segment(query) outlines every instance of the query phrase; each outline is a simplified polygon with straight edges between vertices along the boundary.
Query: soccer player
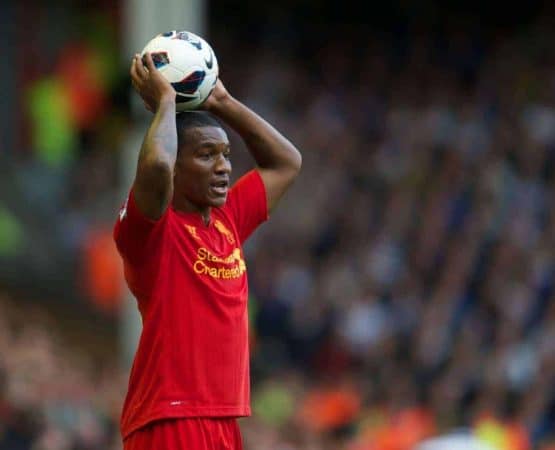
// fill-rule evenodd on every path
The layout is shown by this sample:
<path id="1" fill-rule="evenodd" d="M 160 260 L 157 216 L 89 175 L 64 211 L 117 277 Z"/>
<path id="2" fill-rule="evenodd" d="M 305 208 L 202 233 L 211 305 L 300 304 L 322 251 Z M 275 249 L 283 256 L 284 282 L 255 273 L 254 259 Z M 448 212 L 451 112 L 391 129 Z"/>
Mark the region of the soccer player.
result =
<path id="1" fill-rule="evenodd" d="M 236 450 L 243 448 L 236 418 L 250 415 L 247 304 L 248 291 L 246 269 L 242 244 L 265 219 L 300 171 L 301 157 L 295 146 L 267 122 L 231 95 L 219 80 L 202 108 L 206 110 L 176 114 L 175 90 L 155 68 L 151 56 L 147 54 L 145 65 L 136 54 L 130 69 L 132 84 L 154 116 L 145 137 L 139 154 L 136 175 L 127 200 L 120 211 L 114 230 L 114 238 L 123 260 L 126 281 L 137 300 L 143 323 L 143 328 L 130 376 L 128 391 L 121 418 L 121 429 L 125 450 Z M 230 143 L 217 117 L 241 135 L 256 163 L 256 168 L 244 175 L 231 187 Z"/>

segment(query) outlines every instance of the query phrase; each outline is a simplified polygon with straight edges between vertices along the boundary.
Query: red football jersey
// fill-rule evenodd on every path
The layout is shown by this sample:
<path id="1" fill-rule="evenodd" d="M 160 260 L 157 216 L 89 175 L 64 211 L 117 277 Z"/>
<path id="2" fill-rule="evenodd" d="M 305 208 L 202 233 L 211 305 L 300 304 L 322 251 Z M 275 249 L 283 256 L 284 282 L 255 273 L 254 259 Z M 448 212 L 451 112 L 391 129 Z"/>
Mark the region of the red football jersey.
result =
<path id="1" fill-rule="evenodd" d="M 124 439 L 135 430 L 156 419 L 175 417 L 234 417 L 250 415 L 250 395 L 247 304 L 248 292 L 245 260 L 241 245 L 256 228 L 268 218 L 265 188 L 259 173 L 255 169 L 242 177 L 229 191 L 226 204 L 219 208 L 212 208 L 210 224 L 206 226 L 198 213 L 184 213 L 169 207 L 159 220 L 153 222 L 140 213 L 134 201 L 132 191 L 120 213 L 114 231 L 114 239 L 123 258 L 126 282 L 137 300 L 143 323 L 142 333 L 131 371 L 128 390 L 121 417 L 121 431 Z"/>

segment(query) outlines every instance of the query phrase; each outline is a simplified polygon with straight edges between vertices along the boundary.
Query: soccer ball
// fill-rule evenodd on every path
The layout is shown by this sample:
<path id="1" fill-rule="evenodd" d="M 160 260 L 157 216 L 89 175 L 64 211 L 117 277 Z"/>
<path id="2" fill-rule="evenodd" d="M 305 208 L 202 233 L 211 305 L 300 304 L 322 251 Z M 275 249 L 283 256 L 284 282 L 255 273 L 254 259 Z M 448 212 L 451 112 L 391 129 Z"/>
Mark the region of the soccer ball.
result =
<path id="1" fill-rule="evenodd" d="M 145 53 L 151 53 L 154 65 L 172 85 L 176 92 L 176 111 L 196 110 L 211 93 L 216 83 L 219 73 L 218 63 L 214 52 L 210 45 L 201 37 L 188 31 L 174 31 L 159 34 L 149 41 L 142 51 L 143 63 Z"/>

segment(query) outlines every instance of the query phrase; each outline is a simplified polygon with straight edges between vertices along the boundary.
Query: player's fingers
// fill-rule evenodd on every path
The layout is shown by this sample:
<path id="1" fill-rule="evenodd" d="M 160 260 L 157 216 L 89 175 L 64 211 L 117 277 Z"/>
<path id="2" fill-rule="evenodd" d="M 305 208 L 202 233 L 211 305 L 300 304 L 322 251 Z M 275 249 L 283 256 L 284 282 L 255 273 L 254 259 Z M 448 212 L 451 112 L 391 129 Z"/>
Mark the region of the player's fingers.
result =
<path id="1" fill-rule="evenodd" d="M 140 61 L 138 55 L 135 55 L 133 63 L 131 69 L 131 75 L 133 79 L 137 82 L 139 82 L 146 78 L 147 75 L 144 70 L 140 65 L 139 67 Z"/>
<path id="2" fill-rule="evenodd" d="M 134 56 L 131 63 L 129 73 L 132 78 L 135 76 L 136 76 L 136 57 Z"/>
<path id="3" fill-rule="evenodd" d="M 131 75 L 131 82 L 135 89 L 139 90 L 141 85 L 142 85 L 142 79 L 135 73 Z"/>
<path id="4" fill-rule="evenodd" d="M 146 55 L 141 58 L 141 56 L 137 54 L 136 56 L 137 72 L 139 76 L 143 79 L 148 79 L 149 74 L 144 62 L 145 61 L 145 57 Z"/>
<path id="5" fill-rule="evenodd" d="M 131 75 L 131 79 L 135 80 L 136 81 L 140 81 L 141 79 L 141 74 L 142 70 L 137 67 L 137 59 L 136 55 L 133 59 L 133 63 L 131 65 L 131 70 L 130 68 L 129 72 Z"/>
<path id="6" fill-rule="evenodd" d="M 146 63 L 146 67 L 149 71 L 153 71 L 156 69 L 153 61 L 152 56 L 148 51 L 144 56 L 144 63 Z"/>

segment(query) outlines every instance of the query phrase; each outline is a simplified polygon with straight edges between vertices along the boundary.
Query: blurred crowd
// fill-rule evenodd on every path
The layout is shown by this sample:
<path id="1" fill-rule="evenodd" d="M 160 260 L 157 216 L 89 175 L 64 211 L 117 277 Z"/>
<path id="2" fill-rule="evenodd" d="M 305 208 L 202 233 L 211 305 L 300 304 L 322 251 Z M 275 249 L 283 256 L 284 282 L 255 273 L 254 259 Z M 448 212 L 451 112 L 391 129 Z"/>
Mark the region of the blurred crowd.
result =
<path id="1" fill-rule="evenodd" d="M 555 37 L 551 23 L 540 22 L 522 31 L 487 36 L 456 29 L 436 35 L 418 30 L 402 39 L 347 30 L 323 41 L 308 57 L 280 35 L 265 42 L 230 42 L 215 32 L 212 39 L 228 89 L 284 132 L 303 152 L 302 174 L 271 218 L 246 245 L 251 294 L 250 309 L 254 416 L 241 422 L 246 450 L 412 450 L 425 439 L 459 430 L 498 450 L 553 450 L 555 446 L 555 182 Z M 68 347 L 42 319 L 42 313 L 24 315 L 9 307 L 0 312 L 0 449 L 67 450 L 118 449 L 117 421 L 126 382 L 127 370 L 107 367 L 101 370 L 87 356 Z M 237 137 L 231 132 L 235 178 L 252 164 Z M 90 205 L 96 192 L 89 188 L 83 205 Z"/>
<path id="2" fill-rule="evenodd" d="M 77 343 L 70 341 L 67 335 L 59 331 L 59 319 L 40 304 L 24 303 L 2 294 L 0 298 L 0 450 L 82 450 L 119 449 L 118 420 L 126 384 L 126 373 L 111 359 L 95 356 Z M 113 352 L 114 348 L 105 348 L 106 352 Z"/>
<path id="3" fill-rule="evenodd" d="M 258 432 L 256 419 L 244 425 L 255 428 L 249 448 L 348 448 L 352 450 L 408 450 L 425 437 L 462 427 L 500 449 L 549 448 L 555 429 L 555 303 L 554 299 L 555 189 L 553 169 L 555 151 L 555 68 L 553 32 L 549 24 L 539 24 L 518 35 L 497 36 L 490 40 L 455 29 L 441 36 L 416 32 L 403 45 L 383 39 L 366 39 L 353 33 L 336 33 L 332 42 L 316 51 L 312 66 L 267 48 L 253 66 L 235 75 L 244 81 L 244 99 L 281 128 L 304 152 L 302 177 L 250 246 L 250 275 L 255 325 L 253 369 L 257 379 L 270 378 L 255 389 L 255 409 L 264 426 L 286 430 L 283 435 Z"/>

